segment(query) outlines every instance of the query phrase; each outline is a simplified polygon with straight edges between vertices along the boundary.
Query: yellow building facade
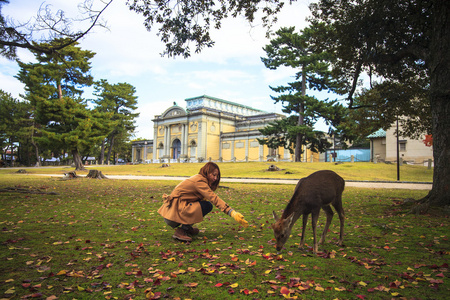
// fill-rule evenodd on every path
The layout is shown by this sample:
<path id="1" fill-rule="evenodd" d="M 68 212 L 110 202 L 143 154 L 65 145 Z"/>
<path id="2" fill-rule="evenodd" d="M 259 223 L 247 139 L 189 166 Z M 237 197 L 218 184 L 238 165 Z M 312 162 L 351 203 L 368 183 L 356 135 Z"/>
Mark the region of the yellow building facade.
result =
<path id="1" fill-rule="evenodd" d="M 217 161 L 221 162 L 242 161 L 292 161 L 292 156 L 287 148 L 271 149 L 264 145 L 260 145 L 257 139 L 263 137 L 258 129 L 265 127 L 269 123 L 286 117 L 275 113 L 269 113 L 240 104 L 204 95 L 186 99 L 186 110 L 175 103 L 160 115 L 156 115 L 153 120 L 154 128 L 154 139 L 150 140 L 133 142 L 133 148 L 132 152 L 133 162 L 152 162 L 156 163 Z"/>

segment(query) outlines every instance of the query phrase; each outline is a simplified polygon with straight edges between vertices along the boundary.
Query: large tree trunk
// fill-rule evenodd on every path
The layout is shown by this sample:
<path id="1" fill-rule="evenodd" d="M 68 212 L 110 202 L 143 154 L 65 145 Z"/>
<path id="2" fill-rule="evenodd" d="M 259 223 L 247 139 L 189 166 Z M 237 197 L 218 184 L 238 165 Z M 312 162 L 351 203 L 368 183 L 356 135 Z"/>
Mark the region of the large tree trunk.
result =
<path id="1" fill-rule="evenodd" d="M 83 165 L 81 157 L 77 149 L 73 149 L 72 152 L 73 157 L 76 170 L 85 170 L 84 165 Z"/>
<path id="2" fill-rule="evenodd" d="M 42 166 L 41 165 L 40 163 L 39 150 L 38 146 L 34 139 L 34 135 L 36 127 L 35 127 L 36 125 L 34 121 L 33 120 L 33 124 L 31 130 L 31 143 L 35 149 L 36 162 L 35 166 L 38 167 Z"/>
<path id="3" fill-rule="evenodd" d="M 107 163 L 109 164 L 112 151 L 113 145 L 114 145 L 115 135 L 111 135 L 110 141 L 109 143 L 109 147 L 106 159 Z"/>
<path id="4" fill-rule="evenodd" d="M 15 166 L 14 155 L 14 144 L 12 138 L 10 138 L 11 146 L 10 144 L 11 149 L 10 147 L 10 152 L 11 166 L 13 167 Z"/>
<path id="5" fill-rule="evenodd" d="M 302 152 L 302 147 L 304 135 L 299 133 L 296 136 L 295 158 L 294 161 L 297 162 L 301 162 Z M 302 69 L 302 88 L 301 92 L 302 96 L 306 96 L 306 64 L 303 64 Z M 302 102 L 299 106 L 299 115 L 298 124 L 296 125 L 300 126 L 304 125 L 304 118 L 303 114 L 304 110 L 304 106 Z"/>
<path id="6" fill-rule="evenodd" d="M 99 164 L 102 165 L 104 164 L 105 148 L 105 139 L 103 139 L 101 145 L 101 151 L 99 159 Z"/>
<path id="7" fill-rule="evenodd" d="M 433 4 L 433 29 L 429 63 L 430 69 L 431 85 L 430 89 L 431 93 L 430 97 L 433 123 L 433 145 L 434 167 L 433 187 L 427 197 L 428 203 L 434 206 L 441 206 L 450 205 L 450 83 L 450 24 L 449 20 L 450 16 L 450 2 L 447 0 L 435 0 Z"/>
<path id="8" fill-rule="evenodd" d="M 39 167 L 41 166 L 40 161 L 38 145 L 36 143 L 32 137 L 31 142 L 32 144 L 35 149 L 36 162 L 35 167 Z"/>

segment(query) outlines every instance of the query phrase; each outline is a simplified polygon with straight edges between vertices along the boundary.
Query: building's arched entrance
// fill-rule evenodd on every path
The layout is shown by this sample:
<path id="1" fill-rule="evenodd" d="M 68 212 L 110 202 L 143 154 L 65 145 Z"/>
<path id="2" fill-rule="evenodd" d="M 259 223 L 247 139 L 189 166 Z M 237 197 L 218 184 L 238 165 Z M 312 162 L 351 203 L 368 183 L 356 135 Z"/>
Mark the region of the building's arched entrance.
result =
<path id="1" fill-rule="evenodd" d="M 172 144 L 172 158 L 174 159 L 178 159 L 181 153 L 181 143 L 179 139 L 175 139 Z"/>

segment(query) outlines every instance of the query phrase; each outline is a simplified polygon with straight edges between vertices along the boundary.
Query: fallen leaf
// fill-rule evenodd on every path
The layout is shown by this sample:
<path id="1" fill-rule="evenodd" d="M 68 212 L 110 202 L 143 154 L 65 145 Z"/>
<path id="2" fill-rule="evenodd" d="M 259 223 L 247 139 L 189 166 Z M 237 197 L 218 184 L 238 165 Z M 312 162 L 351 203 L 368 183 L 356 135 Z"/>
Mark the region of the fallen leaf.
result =
<path id="1" fill-rule="evenodd" d="M 281 294 L 288 295 L 290 292 L 288 288 L 283 286 L 282 288 L 281 286 L 280 292 Z"/>
<path id="2" fill-rule="evenodd" d="M 197 287 L 198 285 L 198 283 L 188 283 L 183 286 L 190 287 Z"/>

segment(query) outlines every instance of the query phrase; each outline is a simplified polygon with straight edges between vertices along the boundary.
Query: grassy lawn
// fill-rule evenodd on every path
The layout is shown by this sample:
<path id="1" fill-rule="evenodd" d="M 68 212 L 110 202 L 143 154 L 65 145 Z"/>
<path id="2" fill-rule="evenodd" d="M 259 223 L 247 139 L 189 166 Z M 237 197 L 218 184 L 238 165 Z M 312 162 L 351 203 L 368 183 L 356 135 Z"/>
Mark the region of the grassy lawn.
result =
<path id="1" fill-rule="evenodd" d="M 31 175 L 12 175 L 3 169 L 0 178 L 0 189 L 11 187 L 22 188 L 26 193 L 7 191 L 0 192 L 0 220 L 2 231 L 0 243 L 0 298 L 11 299 L 41 298 L 50 299 L 316 299 L 445 299 L 450 293 L 450 276 L 448 265 L 450 249 L 448 216 L 433 211 L 426 215 L 406 215 L 409 207 L 399 204 L 404 198 L 422 198 L 428 191 L 387 190 L 346 188 L 343 199 L 346 216 L 344 247 L 337 246 L 339 223 L 336 214 L 325 242 L 316 256 L 311 253 L 312 235 L 309 225 L 306 234 L 307 247 L 299 250 L 301 223 L 297 222 L 283 252 L 276 253 L 271 227 L 273 210 L 281 212 L 292 194 L 294 187 L 282 185 L 228 183 L 217 190 L 219 196 L 244 215 L 251 225 L 247 229 L 242 228 L 229 217 L 216 209 L 201 223 L 197 224 L 201 232 L 190 245 L 172 240 L 173 230 L 165 224 L 156 211 L 161 206 L 161 194 L 170 193 L 178 181 L 110 180 L 43 178 Z M 310 164 L 276 165 L 296 172 L 295 176 L 302 177 L 304 172 L 311 173 Z M 374 172 L 371 166 L 355 175 L 344 173 L 345 168 L 356 170 L 352 165 L 330 165 L 332 169 L 341 168 L 344 177 L 351 178 Z M 133 171 L 155 175 L 159 170 L 155 165 L 133 166 Z M 178 175 L 191 175 L 198 171 L 199 165 L 181 164 L 190 170 L 178 169 Z M 222 176 L 240 174 L 231 167 L 243 164 L 222 164 Z M 243 176 L 267 174 L 259 170 L 263 164 L 254 169 L 246 168 Z M 121 167 L 103 167 L 106 174 L 129 172 Z M 425 168 L 413 168 L 416 180 L 425 181 L 416 174 L 430 172 Z M 324 226 L 325 218 L 323 212 L 318 224 Z M 367 175 L 380 179 L 383 174 Z"/>
<path id="2" fill-rule="evenodd" d="M 397 181 L 397 167 L 395 164 L 373 163 L 344 163 L 340 164 L 330 163 L 319 163 L 267 162 L 242 162 L 238 163 L 218 163 L 221 170 L 222 177 L 276 178 L 299 179 L 308 175 L 318 170 L 327 169 L 333 170 L 339 174 L 346 180 L 392 181 Z M 168 167 L 162 169 L 161 164 L 149 164 L 109 166 L 88 166 L 86 170 L 93 169 L 101 170 L 104 175 L 138 175 L 191 176 L 197 173 L 204 163 L 180 163 L 178 164 L 172 164 Z M 402 165 L 400 168 L 400 181 L 427 182 L 432 182 L 433 174 L 433 170 L 423 166 L 413 165 Z M 27 168 L 26 171 L 31 174 L 62 174 L 69 171 L 73 171 L 75 168 L 67 167 L 45 167 L 43 168 Z M 11 174 L 17 172 L 17 169 L 7 169 L 0 169 L 0 174 Z M 282 170 L 274 172 L 266 171 L 271 164 L 274 164 Z M 88 173 L 80 171 L 78 174 Z"/>

